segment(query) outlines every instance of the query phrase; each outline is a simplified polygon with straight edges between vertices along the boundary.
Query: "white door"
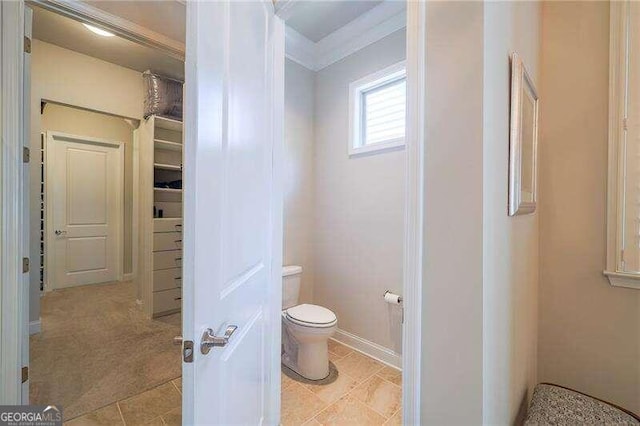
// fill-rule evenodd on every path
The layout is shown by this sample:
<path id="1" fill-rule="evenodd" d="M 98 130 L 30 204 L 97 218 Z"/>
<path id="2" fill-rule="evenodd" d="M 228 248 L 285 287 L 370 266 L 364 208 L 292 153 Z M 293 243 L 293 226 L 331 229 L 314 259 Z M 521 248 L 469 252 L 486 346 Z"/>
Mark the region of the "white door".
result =
<path id="1" fill-rule="evenodd" d="M 183 424 L 248 425 L 279 424 L 280 362 L 281 250 L 281 208 L 280 185 L 274 164 L 280 156 L 282 108 L 282 53 L 276 50 L 284 48 L 281 22 L 274 14 L 272 1 L 187 2 L 186 82 L 184 259 L 183 268 L 183 337 L 194 342 L 194 360 L 183 364 Z M 209 327 L 218 338 L 219 345 L 201 350 L 202 337 Z M 225 343 L 225 332 L 231 336 Z"/>
<path id="2" fill-rule="evenodd" d="M 118 280 L 119 268 L 119 231 L 122 218 L 123 152 L 121 144 L 86 137 L 47 132 L 47 214 L 50 218 L 47 230 L 48 246 L 50 250 L 48 263 L 50 267 L 48 274 L 53 280 L 51 287 L 60 288 L 113 281 Z"/>

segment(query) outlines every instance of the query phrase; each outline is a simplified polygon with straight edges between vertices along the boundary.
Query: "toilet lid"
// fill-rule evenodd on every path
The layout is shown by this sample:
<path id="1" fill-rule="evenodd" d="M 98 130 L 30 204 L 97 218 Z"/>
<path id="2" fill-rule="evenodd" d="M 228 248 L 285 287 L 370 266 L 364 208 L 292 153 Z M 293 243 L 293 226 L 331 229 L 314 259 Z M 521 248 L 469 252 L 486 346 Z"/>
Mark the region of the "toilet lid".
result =
<path id="1" fill-rule="evenodd" d="M 310 324 L 329 324 L 335 322 L 337 319 L 334 313 L 330 310 L 321 306 L 309 304 L 303 304 L 287 309 L 286 314 L 291 319 Z"/>

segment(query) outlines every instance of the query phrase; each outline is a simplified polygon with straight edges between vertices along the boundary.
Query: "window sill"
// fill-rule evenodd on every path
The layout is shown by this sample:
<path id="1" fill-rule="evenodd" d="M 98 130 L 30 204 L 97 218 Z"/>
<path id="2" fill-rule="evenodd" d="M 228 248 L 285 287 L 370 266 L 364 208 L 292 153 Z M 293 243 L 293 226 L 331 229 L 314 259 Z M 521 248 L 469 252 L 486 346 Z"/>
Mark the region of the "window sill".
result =
<path id="1" fill-rule="evenodd" d="M 356 147 L 351 147 L 348 152 L 349 157 L 354 157 L 362 155 L 368 155 L 404 149 L 405 143 L 404 138 L 400 139 L 387 142 L 380 143 L 376 143 L 368 145 Z"/>
<path id="2" fill-rule="evenodd" d="M 620 287 L 636 289 L 640 289 L 640 274 L 636 274 L 619 272 L 607 271 L 606 270 L 602 273 L 608 278 L 611 285 L 616 287 Z"/>

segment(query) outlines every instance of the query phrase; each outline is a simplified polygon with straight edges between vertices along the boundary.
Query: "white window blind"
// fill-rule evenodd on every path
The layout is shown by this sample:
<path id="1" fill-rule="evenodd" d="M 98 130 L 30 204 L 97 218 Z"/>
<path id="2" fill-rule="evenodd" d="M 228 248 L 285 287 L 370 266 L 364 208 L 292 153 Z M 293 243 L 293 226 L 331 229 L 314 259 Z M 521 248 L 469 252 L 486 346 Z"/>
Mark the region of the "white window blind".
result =
<path id="1" fill-rule="evenodd" d="M 350 105 L 349 118 L 349 128 L 350 134 L 348 152 L 350 156 L 365 153 L 382 152 L 403 148 L 405 139 L 406 109 L 406 70 L 404 60 L 352 82 L 349 86 L 349 101 Z"/>
<path id="2" fill-rule="evenodd" d="M 399 140 L 404 139 L 405 135 L 406 107 L 406 78 L 400 78 L 362 92 L 362 145 L 368 145 L 380 143 L 386 143 Z"/>

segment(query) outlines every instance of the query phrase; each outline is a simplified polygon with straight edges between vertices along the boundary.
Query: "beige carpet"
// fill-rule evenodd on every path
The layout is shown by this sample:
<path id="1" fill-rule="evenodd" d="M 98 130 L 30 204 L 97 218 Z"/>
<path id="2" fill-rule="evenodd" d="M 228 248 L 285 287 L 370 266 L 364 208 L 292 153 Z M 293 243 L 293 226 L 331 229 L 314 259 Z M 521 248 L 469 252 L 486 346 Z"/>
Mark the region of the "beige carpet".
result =
<path id="1" fill-rule="evenodd" d="M 30 338 L 30 396 L 32 404 L 45 405 L 62 405 L 65 419 L 70 419 L 157 386 L 181 375 L 180 347 L 173 345 L 173 337 L 181 334 L 180 313 L 152 320 L 146 319 L 135 302 L 134 283 L 126 282 L 76 287 L 47 293 L 41 300 L 42 332 Z"/>

